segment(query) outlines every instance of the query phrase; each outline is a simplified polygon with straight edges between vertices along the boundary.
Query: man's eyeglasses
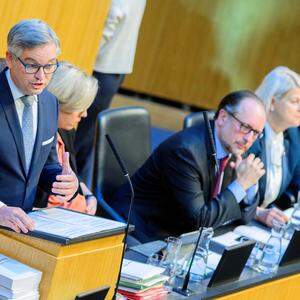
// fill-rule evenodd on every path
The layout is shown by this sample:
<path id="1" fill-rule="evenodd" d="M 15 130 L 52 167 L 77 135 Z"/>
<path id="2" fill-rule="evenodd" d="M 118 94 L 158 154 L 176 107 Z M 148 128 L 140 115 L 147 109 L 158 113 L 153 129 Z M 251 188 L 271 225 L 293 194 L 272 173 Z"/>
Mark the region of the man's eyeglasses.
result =
<path id="1" fill-rule="evenodd" d="M 44 73 L 47 74 L 51 74 L 55 72 L 57 70 L 58 66 L 58 62 L 57 62 L 53 64 L 39 65 L 41 64 L 27 64 L 22 61 L 18 56 L 17 58 L 24 67 L 25 68 L 25 72 L 29 74 L 35 74 L 42 68 Z"/>
<path id="2" fill-rule="evenodd" d="M 258 131 L 254 129 L 249 125 L 243 122 L 238 118 L 231 112 L 227 110 L 225 110 L 228 114 L 238 122 L 240 126 L 240 132 L 244 134 L 250 134 L 248 133 L 253 132 L 254 137 L 257 138 L 257 137 L 260 138 L 262 137 L 262 132 Z"/>

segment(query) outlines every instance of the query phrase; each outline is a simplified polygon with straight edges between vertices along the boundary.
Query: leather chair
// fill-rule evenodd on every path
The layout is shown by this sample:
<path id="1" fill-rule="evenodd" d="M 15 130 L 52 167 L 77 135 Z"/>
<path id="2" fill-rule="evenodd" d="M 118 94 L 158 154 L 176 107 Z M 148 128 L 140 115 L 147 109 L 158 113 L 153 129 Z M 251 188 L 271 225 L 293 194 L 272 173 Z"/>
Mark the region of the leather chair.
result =
<path id="1" fill-rule="evenodd" d="M 126 166 L 130 175 L 132 175 L 145 161 L 149 156 L 151 151 L 151 127 L 149 111 L 142 107 L 131 106 L 105 110 L 99 113 L 96 131 L 95 148 L 94 171 L 92 185 L 92 189 L 97 198 L 100 205 L 106 212 L 106 216 L 109 216 L 116 220 L 123 220 L 109 205 L 113 195 L 116 191 L 126 180 L 116 159 L 106 139 L 105 134 L 109 135 Z M 104 198 L 100 197 L 101 193 Z M 97 214 L 103 215 L 101 212 Z"/>
<path id="2" fill-rule="evenodd" d="M 193 126 L 202 124 L 204 121 L 203 113 L 201 112 L 194 112 L 196 113 L 191 113 L 184 118 L 183 129 L 185 129 Z M 215 111 L 210 110 L 212 111 L 207 111 L 209 120 L 213 120 L 215 113 Z"/>

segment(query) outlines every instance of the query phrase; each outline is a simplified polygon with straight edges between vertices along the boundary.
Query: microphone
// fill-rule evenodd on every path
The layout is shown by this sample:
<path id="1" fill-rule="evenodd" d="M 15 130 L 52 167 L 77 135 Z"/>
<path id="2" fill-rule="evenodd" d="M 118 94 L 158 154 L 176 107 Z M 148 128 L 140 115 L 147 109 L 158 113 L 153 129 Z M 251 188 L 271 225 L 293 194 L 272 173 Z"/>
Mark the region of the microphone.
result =
<path id="1" fill-rule="evenodd" d="M 217 174 L 219 170 L 219 164 L 217 158 L 215 144 L 214 140 L 211 126 L 208 118 L 207 111 L 203 111 L 203 115 L 206 127 L 207 128 L 209 141 L 212 152 L 211 154 L 215 163 L 216 173 Z"/>
<path id="2" fill-rule="evenodd" d="M 194 259 L 195 258 L 198 247 L 201 237 L 203 229 L 203 227 L 200 227 L 199 231 L 199 235 L 197 239 L 195 247 L 191 258 L 188 270 L 183 282 L 182 288 L 178 288 L 172 289 L 176 292 L 187 297 L 195 294 L 195 292 L 189 289 L 188 290 L 188 285 L 190 278 L 191 267 L 192 267 Z"/>
<path id="3" fill-rule="evenodd" d="M 128 214 L 124 237 L 123 242 L 123 246 L 121 258 L 121 262 L 118 274 L 118 276 L 115 288 L 113 299 L 116 299 L 117 292 L 121 276 L 122 264 L 124 257 L 125 253 L 127 236 L 128 236 L 129 227 L 131 216 L 132 207 L 134 199 L 134 191 L 132 183 L 130 178 L 129 173 L 122 159 L 118 153 L 117 149 L 115 147 L 113 142 L 108 134 L 105 135 L 105 136 L 110 147 L 116 159 L 122 170 L 123 174 L 127 180 L 130 186 L 131 194 L 130 204 Z"/>

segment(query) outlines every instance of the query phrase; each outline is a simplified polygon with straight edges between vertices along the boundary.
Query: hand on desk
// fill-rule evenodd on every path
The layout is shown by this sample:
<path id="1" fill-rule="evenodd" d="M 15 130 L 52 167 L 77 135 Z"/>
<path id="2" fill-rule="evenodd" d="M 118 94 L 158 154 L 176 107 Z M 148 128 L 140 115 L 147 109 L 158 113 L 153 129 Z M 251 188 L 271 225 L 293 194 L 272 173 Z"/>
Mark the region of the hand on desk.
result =
<path id="1" fill-rule="evenodd" d="M 24 233 L 34 230 L 34 222 L 21 208 L 17 207 L 13 207 L 7 206 L 5 205 L 0 208 L 0 225 L 11 228 L 13 230 L 19 233 L 22 231 Z"/>
<path id="2" fill-rule="evenodd" d="M 52 188 L 52 193 L 56 194 L 56 198 L 62 202 L 62 203 L 67 201 L 71 199 L 78 189 L 78 180 L 75 174 L 72 170 L 69 163 L 69 153 L 65 152 L 63 155 L 62 167 L 63 167 L 61 175 L 56 176 L 57 181 L 53 183 Z"/>
<path id="3" fill-rule="evenodd" d="M 281 210 L 275 207 L 269 208 L 268 209 L 264 208 L 257 207 L 255 219 L 268 226 L 268 227 L 272 227 L 272 223 L 274 219 L 282 223 L 286 223 L 289 219 Z"/>

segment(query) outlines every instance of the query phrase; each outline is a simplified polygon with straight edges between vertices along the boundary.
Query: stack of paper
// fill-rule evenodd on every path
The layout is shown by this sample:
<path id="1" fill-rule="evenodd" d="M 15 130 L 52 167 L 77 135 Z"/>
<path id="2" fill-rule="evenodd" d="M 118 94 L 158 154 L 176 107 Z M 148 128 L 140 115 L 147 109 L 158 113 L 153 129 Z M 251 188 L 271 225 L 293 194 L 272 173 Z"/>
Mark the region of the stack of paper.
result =
<path id="1" fill-rule="evenodd" d="M 128 299 L 132 299 L 136 300 L 143 299 L 160 299 L 164 297 L 167 293 L 163 286 L 166 280 L 168 280 L 168 276 L 163 275 L 164 270 L 166 269 L 158 267 L 133 261 L 124 259 L 122 267 L 121 276 L 118 292 L 123 295 Z"/>
<path id="2" fill-rule="evenodd" d="M 0 255 L 0 299 L 6 300 L 11 299 L 34 300 L 39 299 L 38 287 L 41 279 L 42 273 L 39 271 L 19 262 L 1 254 Z"/>

